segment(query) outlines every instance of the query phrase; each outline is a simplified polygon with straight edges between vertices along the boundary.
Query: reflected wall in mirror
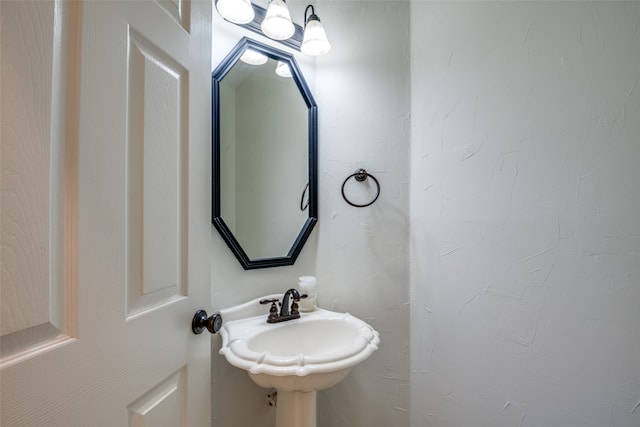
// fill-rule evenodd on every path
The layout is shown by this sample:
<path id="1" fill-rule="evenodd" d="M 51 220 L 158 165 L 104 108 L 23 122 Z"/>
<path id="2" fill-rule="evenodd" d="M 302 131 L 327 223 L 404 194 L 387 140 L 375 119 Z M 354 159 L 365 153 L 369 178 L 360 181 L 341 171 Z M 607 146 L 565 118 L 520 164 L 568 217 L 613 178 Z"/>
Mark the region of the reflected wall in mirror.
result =
<path id="1" fill-rule="evenodd" d="M 244 269 L 250 269 L 290 265 L 294 263 L 317 221 L 317 106 L 295 59 L 292 55 L 244 37 L 212 73 L 213 99 L 213 223 Z"/>

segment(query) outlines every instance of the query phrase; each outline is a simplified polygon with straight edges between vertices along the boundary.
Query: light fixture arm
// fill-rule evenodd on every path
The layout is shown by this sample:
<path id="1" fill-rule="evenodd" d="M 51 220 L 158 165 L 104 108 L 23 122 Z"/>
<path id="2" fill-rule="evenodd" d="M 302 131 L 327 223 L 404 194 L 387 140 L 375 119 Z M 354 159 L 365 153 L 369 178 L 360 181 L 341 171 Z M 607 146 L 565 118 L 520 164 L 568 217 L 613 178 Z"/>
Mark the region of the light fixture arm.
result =
<path id="1" fill-rule="evenodd" d="M 319 22 L 319 18 L 315 14 L 315 10 L 313 5 L 309 4 L 305 9 L 304 18 L 304 28 L 306 28 L 307 22 L 312 19 L 318 20 Z M 311 15 L 309 16 L 307 15 L 309 10 L 311 10 Z"/>
<path id="2" fill-rule="evenodd" d="M 304 17 L 304 28 L 303 41 L 301 47 L 301 52 L 313 56 L 317 56 L 326 54 L 331 49 L 331 45 L 328 40 L 323 26 L 318 16 L 316 15 L 314 6 L 310 4 L 306 7 Z"/>

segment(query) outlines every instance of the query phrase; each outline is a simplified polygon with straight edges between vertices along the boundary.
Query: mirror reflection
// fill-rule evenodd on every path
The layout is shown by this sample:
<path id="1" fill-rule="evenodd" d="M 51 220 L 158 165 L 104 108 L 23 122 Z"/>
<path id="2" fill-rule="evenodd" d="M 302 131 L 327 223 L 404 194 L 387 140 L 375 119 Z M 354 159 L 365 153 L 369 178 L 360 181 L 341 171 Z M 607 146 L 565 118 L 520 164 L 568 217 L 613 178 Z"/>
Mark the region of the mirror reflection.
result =
<path id="1" fill-rule="evenodd" d="M 308 214 L 299 208 L 301 195 L 307 182 L 307 108 L 293 79 L 290 72 L 283 77 L 275 72 L 279 61 L 269 58 L 263 65 L 251 65 L 241 60 L 236 63 L 220 84 L 221 109 L 220 114 L 221 148 L 221 216 L 250 258 L 264 258 L 287 253 L 305 222 Z M 280 67 L 288 68 L 287 63 L 281 63 Z"/>
<path id="2" fill-rule="evenodd" d="M 294 59 L 278 50 L 244 39 L 232 53 L 214 72 L 214 182 L 214 223 L 245 269 L 293 264 L 316 220 L 315 181 L 316 107 Z"/>

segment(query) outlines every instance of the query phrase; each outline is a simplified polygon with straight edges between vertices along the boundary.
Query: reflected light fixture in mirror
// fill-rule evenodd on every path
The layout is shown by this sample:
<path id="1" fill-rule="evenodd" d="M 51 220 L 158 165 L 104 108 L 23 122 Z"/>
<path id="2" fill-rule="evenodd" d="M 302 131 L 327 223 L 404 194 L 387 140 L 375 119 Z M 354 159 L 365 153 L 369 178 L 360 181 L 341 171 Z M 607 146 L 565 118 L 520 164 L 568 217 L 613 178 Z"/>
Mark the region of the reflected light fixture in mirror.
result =
<path id="1" fill-rule="evenodd" d="M 276 74 L 282 77 L 292 77 L 291 69 L 290 68 L 288 64 L 282 61 L 278 61 L 275 72 L 276 72 Z"/>
<path id="2" fill-rule="evenodd" d="M 305 10 L 305 23 L 303 41 L 301 47 L 301 52 L 311 56 L 316 56 L 323 55 L 330 51 L 331 45 L 328 40 L 323 26 L 315 12 L 313 5 L 308 5 Z M 311 13 L 307 19 L 307 14 L 310 9 Z"/>
<path id="3" fill-rule="evenodd" d="M 256 15 L 250 0 L 218 0 L 216 4 L 216 8 L 220 14 L 222 16 L 230 22 L 238 24 L 246 24 L 252 21 Z"/>
<path id="4" fill-rule="evenodd" d="M 240 60 L 248 64 L 253 65 L 261 65 L 265 64 L 268 60 L 267 56 L 261 53 L 255 51 L 251 49 L 247 49 L 240 58 Z"/>
<path id="5" fill-rule="evenodd" d="M 285 40 L 291 37 L 295 33 L 295 28 L 291 20 L 290 13 L 285 1 L 286 0 L 271 0 L 268 7 L 265 17 L 261 25 L 261 29 L 265 35 L 275 40 Z"/>

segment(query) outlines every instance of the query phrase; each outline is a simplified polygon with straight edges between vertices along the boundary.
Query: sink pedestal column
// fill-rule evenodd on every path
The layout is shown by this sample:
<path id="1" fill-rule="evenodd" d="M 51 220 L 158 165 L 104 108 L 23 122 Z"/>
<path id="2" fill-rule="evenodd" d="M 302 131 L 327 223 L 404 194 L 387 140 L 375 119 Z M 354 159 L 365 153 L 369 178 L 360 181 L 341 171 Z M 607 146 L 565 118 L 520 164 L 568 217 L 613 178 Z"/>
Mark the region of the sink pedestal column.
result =
<path id="1" fill-rule="evenodd" d="M 278 390 L 278 396 L 276 412 L 276 427 L 316 427 L 316 391 L 307 392 L 297 391 L 282 391 Z"/>

